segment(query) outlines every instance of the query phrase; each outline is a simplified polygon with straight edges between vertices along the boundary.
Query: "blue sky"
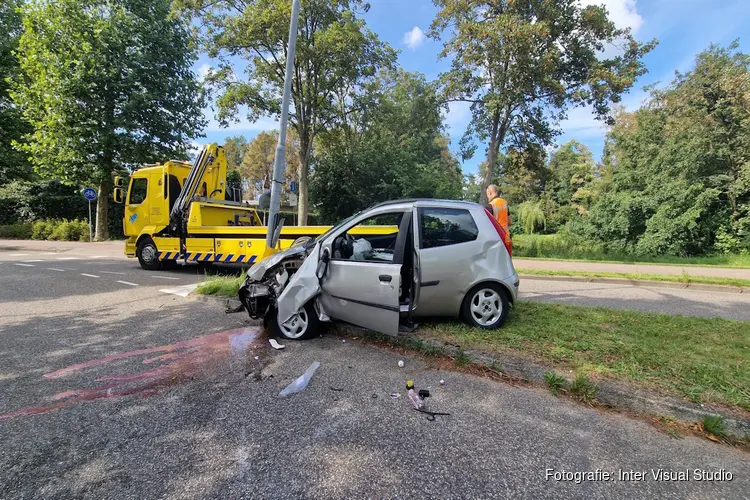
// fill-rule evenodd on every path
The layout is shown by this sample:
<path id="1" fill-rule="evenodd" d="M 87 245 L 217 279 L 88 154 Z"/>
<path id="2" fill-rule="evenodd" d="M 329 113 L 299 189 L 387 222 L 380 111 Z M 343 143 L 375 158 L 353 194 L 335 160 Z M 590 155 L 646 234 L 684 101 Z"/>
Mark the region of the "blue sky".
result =
<path id="1" fill-rule="evenodd" d="M 747 51 L 750 20 L 750 0 L 578 0 L 585 4 L 604 4 L 610 13 L 610 18 L 620 27 L 631 27 L 638 41 L 646 41 L 656 38 L 660 44 L 644 59 L 649 72 L 639 79 L 631 92 L 623 97 L 623 104 L 630 110 L 636 109 L 645 97 L 642 87 L 655 83 L 665 85 L 671 81 L 675 71 L 688 71 L 692 66 L 696 55 L 713 43 L 725 45 L 739 38 L 741 49 Z M 406 70 L 423 72 L 428 79 L 434 79 L 449 67 L 449 60 L 437 61 L 442 44 L 425 36 L 436 11 L 431 0 L 370 0 L 371 8 L 365 17 L 369 27 L 393 47 L 399 50 L 399 62 Z M 600 157 L 606 131 L 603 125 L 594 120 L 589 109 L 578 108 L 571 111 L 567 120 L 561 123 L 562 134 L 556 141 L 560 144 L 574 137 L 591 148 L 596 159 Z M 242 135 L 250 139 L 261 131 L 278 128 L 278 121 L 269 117 L 251 123 L 244 119 L 226 129 L 219 126 L 210 110 L 205 110 L 209 123 L 198 143 L 223 142 L 227 136 Z M 456 104 L 445 117 L 445 124 L 455 150 L 470 117 L 467 107 Z M 465 174 L 476 173 L 478 163 L 484 158 L 484 147 L 479 147 L 473 159 L 465 161 L 462 166 Z M 195 72 L 204 75 L 211 62 L 204 55 L 195 63 Z"/>

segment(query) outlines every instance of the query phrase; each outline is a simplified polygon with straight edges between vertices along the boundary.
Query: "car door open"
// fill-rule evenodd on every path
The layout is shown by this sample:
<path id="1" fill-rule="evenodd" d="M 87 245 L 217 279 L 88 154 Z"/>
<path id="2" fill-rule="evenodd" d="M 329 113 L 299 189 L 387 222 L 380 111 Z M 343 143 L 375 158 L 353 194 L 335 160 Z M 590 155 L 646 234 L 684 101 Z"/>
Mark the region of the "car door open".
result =
<path id="1" fill-rule="evenodd" d="M 405 218 L 403 212 L 381 214 L 360 222 L 336 238 L 331 243 L 332 251 L 325 275 L 321 281 L 321 291 L 320 302 L 325 312 L 333 318 L 389 335 L 397 335 L 399 326 L 399 309 L 401 292 L 404 238 L 400 227 Z M 372 237 L 357 238 L 357 228 L 362 224 L 383 226 L 385 234 Z"/>

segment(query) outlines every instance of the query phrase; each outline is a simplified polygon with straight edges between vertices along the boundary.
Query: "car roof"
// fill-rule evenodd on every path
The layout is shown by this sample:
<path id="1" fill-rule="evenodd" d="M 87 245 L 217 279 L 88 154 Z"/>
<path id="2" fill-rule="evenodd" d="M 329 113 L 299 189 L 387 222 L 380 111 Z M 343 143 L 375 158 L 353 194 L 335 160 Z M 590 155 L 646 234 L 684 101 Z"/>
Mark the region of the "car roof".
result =
<path id="1" fill-rule="evenodd" d="M 468 209 L 482 206 L 477 203 L 467 201 L 443 199 L 423 198 L 411 198 L 409 199 L 403 199 L 391 200 L 379 203 L 370 207 L 370 209 L 396 205 L 412 206 L 437 206 L 461 208 Z"/>

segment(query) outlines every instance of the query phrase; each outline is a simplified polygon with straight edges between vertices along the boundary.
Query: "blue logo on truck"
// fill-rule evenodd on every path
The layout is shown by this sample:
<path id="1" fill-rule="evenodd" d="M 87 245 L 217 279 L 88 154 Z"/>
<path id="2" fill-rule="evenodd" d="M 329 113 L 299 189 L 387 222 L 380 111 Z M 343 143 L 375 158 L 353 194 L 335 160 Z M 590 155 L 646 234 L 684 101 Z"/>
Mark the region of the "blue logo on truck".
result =
<path id="1" fill-rule="evenodd" d="M 133 213 L 129 218 L 129 221 L 131 224 L 135 222 L 137 218 L 137 213 Z"/>

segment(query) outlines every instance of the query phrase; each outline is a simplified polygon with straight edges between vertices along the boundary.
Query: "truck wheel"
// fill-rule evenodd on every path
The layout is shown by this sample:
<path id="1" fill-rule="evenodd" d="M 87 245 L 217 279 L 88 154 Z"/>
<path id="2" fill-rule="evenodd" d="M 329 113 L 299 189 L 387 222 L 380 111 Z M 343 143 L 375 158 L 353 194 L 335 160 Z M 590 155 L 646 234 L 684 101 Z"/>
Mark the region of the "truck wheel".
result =
<path id="1" fill-rule="evenodd" d="M 275 308 L 269 312 L 269 325 L 274 333 L 286 339 L 293 340 L 306 340 L 312 338 L 318 334 L 321 325 L 314 307 L 314 300 L 311 300 L 301 308 L 290 320 L 286 325 L 278 325 L 278 313 Z"/>
<path id="2" fill-rule="evenodd" d="M 156 245 L 150 237 L 146 237 L 137 245 L 136 254 L 140 264 L 143 269 L 152 271 L 160 269 L 160 264 L 158 252 Z"/>

